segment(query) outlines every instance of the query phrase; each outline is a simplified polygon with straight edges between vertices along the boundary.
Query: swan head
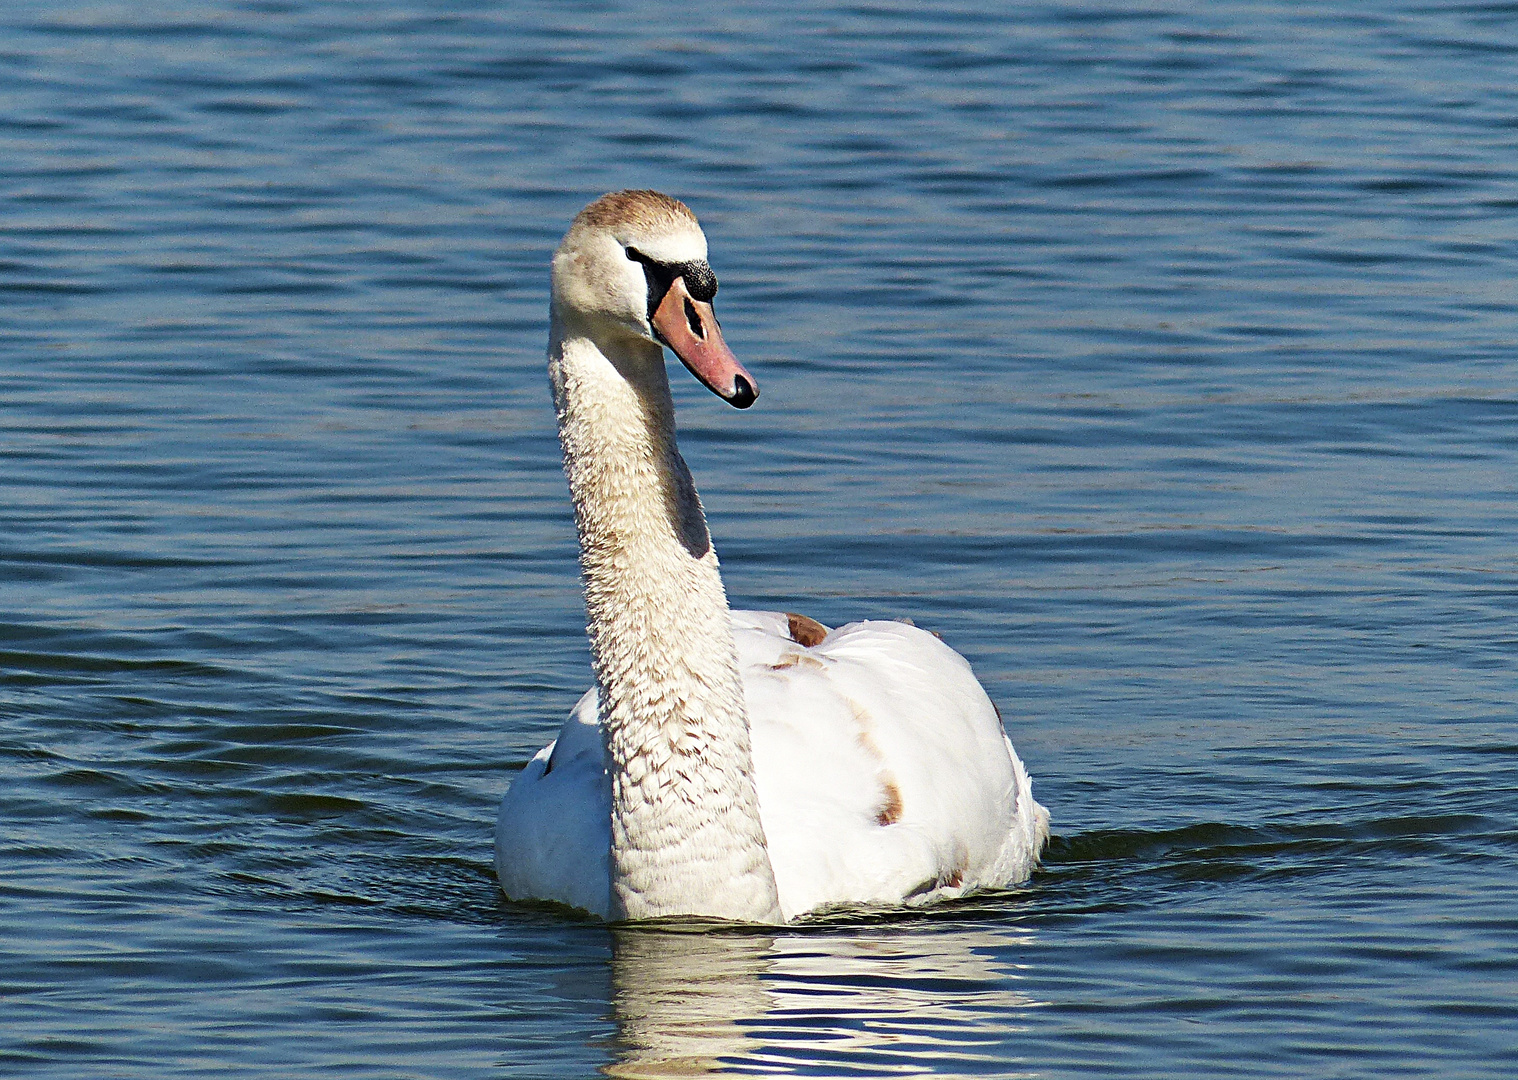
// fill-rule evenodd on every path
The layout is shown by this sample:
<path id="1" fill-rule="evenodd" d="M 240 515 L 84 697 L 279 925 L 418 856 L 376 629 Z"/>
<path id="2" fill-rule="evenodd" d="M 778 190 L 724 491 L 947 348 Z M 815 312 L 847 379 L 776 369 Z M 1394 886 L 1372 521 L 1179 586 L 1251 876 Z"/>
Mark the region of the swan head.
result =
<path id="1" fill-rule="evenodd" d="M 577 216 L 555 254 L 552 266 L 552 296 L 555 315 L 564 325 L 587 333 L 597 340 L 619 339 L 668 346 L 704 385 L 735 407 L 748 408 L 758 395 L 757 383 L 725 345 L 711 303 L 718 286 L 707 260 L 707 241 L 693 213 L 682 202 L 652 190 L 634 190 L 609 193 L 589 204 Z"/>

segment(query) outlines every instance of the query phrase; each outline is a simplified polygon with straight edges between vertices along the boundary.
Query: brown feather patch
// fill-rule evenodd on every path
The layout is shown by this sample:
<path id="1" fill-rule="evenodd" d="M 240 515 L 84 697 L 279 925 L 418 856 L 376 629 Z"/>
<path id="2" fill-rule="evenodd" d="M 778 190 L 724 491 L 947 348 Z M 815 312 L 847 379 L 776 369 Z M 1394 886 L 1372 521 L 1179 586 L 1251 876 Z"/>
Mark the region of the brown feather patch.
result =
<path id="1" fill-rule="evenodd" d="M 778 671 L 798 667 L 819 670 L 826 670 L 826 666 L 823 661 L 815 657 L 799 652 L 790 652 L 785 654 L 776 662 L 768 666 L 771 671 Z"/>
<path id="2" fill-rule="evenodd" d="M 873 757 L 880 764 L 876 775 L 882 786 L 881 802 L 877 808 L 875 818 L 876 824 L 882 827 L 897 823 L 901 819 L 904 809 L 901 791 L 894 777 L 885 766 L 885 757 L 870 730 L 872 720 L 868 712 L 855 699 L 844 697 L 859 725 L 856 740 L 860 747 Z"/>
<path id="3" fill-rule="evenodd" d="M 608 228 L 624 223 L 650 227 L 665 225 L 692 225 L 696 223 L 695 215 L 680 201 L 657 191 L 647 190 L 625 190 L 605 194 L 584 208 L 577 217 L 577 223 L 599 228 Z"/>
<path id="4" fill-rule="evenodd" d="M 787 612 L 786 616 L 788 623 L 788 631 L 792 640 L 805 647 L 813 647 L 821 643 L 829 632 L 829 628 L 817 621 L 803 615 Z"/>
<path id="5" fill-rule="evenodd" d="M 883 801 L 876 814 L 876 824 L 882 827 L 896 823 L 900 820 L 903 810 L 901 795 L 899 789 L 893 779 L 888 776 L 883 776 Z"/>

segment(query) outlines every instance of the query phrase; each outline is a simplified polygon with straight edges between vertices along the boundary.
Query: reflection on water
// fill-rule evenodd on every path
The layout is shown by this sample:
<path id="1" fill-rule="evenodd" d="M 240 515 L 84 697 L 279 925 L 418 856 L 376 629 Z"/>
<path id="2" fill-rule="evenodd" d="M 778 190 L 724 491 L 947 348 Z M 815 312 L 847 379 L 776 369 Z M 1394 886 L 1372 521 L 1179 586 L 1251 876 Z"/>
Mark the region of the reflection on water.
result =
<path id="1" fill-rule="evenodd" d="M 1022 1015 L 1035 1004 L 1015 985 L 1019 977 L 1007 954 L 1030 943 L 1028 934 L 1012 926 L 938 925 L 789 933 L 778 935 L 701 931 L 698 927 L 620 928 L 614 931 L 612 978 L 619 1056 L 605 1071 L 614 1077 L 657 1077 L 786 1072 L 846 1076 L 901 1074 L 944 1076 L 1010 1076 L 1009 1064 L 1022 1057 L 1010 1043 L 1022 1029 Z"/>
<path id="2" fill-rule="evenodd" d="M 612 969 L 613 1009 L 618 1028 L 621 1057 L 605 1071 L 617 1077 L 698 1076 L 725 1070 L 724 1062 L 743 1058 L 757 1049 L 747 1035 L 747 1025 L 771 1009 L 771 994 L 762 980 L 775 945 L 769 936 L 670 930 L 617 929 L 614 933 Z"/>

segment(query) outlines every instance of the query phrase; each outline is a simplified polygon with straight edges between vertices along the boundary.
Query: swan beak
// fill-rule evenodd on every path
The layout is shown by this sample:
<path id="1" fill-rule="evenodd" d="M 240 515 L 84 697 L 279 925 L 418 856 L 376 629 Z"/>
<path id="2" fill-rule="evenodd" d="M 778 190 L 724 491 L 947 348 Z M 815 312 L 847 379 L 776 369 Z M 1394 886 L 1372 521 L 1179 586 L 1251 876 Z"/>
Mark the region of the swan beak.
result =
<path id="1" fill-rule="evenodd" d="M 711 304 L 691 297 L 682 277 L 676 277 L 652 317 L 653 328 L 661 341 L 674 351 L 691 373 L 707 387 L 730 404 L 741 409 L 748 408 L 758 396 L 758 385 L 724 342 Z"/>

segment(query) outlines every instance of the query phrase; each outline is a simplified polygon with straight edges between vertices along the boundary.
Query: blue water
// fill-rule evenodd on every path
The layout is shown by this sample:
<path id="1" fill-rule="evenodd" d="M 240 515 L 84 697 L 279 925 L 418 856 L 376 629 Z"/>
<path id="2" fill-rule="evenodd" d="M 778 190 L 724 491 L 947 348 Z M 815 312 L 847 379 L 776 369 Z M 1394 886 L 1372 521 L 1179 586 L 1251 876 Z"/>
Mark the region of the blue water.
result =
<path id="1" fill-rule="evenodd" d="M 737 1073 L 1077 1077 L 1511 1077 L 1518 1044 L 1518 5 L 1501 3 L 722 4 L 52 3 L 0 11 L 0 1075 L 46 1078 L 555 1077 Z M 495 802 L 589 682 L 571 524 L 543 368 L 548 256 L 576 209 L 603 190 L 653 185 L 688 200 L 708 229 L 726 336 L 764 388 L 754 410 L 734 412 L 673 369 L 684 440 L 735 601 L 823 619 L 910 616 L 966 653 L 1000 707 L 1056 832 L 1043 869 L 1024 889 L 909 918 L 756 934 L 623 931 L 501 901 L 489 865 Z"/>

